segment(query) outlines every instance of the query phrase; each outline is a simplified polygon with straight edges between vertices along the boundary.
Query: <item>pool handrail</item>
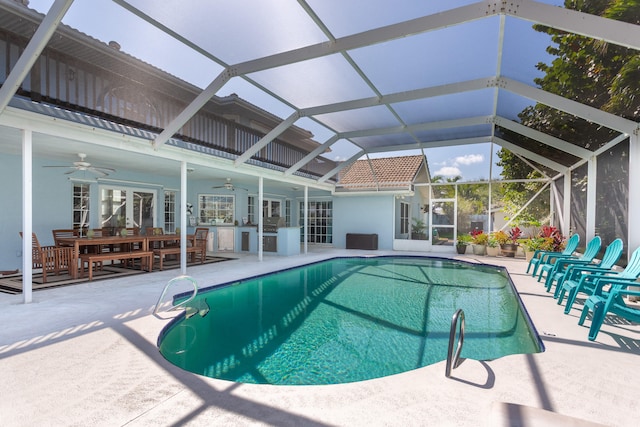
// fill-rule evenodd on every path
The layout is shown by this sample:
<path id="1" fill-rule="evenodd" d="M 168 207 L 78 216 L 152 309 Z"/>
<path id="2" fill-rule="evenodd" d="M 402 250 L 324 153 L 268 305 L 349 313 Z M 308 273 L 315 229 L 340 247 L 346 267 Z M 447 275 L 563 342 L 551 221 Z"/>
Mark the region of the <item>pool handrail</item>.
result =
<path id="1" fill-rule="evenodd" d="M 175 283 L 185 280 L 191 282 L 194 288 L 193 294 L 188 298 L 186 300 L 174 305 L 166 311 L 175 310 L 184 306 L 195 298 L 198 292 L 198 286 L 196 280 L 190 276 L 184 275 L 180 275 L 168 281 L 164 287 L 162 292 L 154 308 L 153 313 L 154 315 L 157 314 L 163 299 L 169 287 Z"/>
<path id="2" fill-rule="evenodd" d="M 449 339 L 448 349 L 445 372 L 445 375 L 448 379 L 451 375 L 451 371 L 459 366 L 465 359 L 460 357 L 464 341 L 465 318 L 463 309 L 458 309 L 452 317 Z M 454 341 L 458 324 L 460 324 L 460 329 L 457 348 L 456 349 L 455 354 L 453 353 Z"/>

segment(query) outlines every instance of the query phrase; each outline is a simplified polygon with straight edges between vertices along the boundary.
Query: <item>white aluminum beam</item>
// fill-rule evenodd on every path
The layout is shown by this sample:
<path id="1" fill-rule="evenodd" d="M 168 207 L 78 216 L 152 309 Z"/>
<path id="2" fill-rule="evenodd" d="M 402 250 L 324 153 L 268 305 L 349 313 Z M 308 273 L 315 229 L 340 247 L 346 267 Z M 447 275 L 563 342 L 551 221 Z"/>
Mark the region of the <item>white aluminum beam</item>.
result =
<path id="1" fill-rule="evenodd" d="M 20 86 L 52 36 L 60 23 L 63 17 L 73 2 L 73 0 L 56 0 L 51 7 L 27 45 L 23 52 L 10 73 L 0 88 L 0 115 L 4 111 L 9 102 Z"/>
<path id="2" fill-rule="evenodd" d="M 155 139 L 153 142 L 153 146 L 156 150 L 165 143 L 213 97 L 224 85 L 230 79 L 234 76 L 227 68 L 215 78 L 184 110 L 179 113 Z"/>
<path id="3" fill-rule="evenodd" d="M 345 167 L 349 165 L 355 161 L 362 156 L 366 152 L 363 150 L 362 150 L 351 157 L 347 160 L 339 164 L 332 170 L 320 178 L 319 177 L 318 182 L 324 182 L 333 176 Z"/>
<path id="4" fill-rule="evenodd" d="M 630 136 L 629 162 L 628 213 L 627 219 L 628 229 L 628 260 L 635 249 L 640 248 L 640 223 L 638 220 L 640 217 L 640 197 L 637 196 L 640 194 L 640 168 L 636 166 L 640 165 L 640 133 L 637 132 Z"/>
<path id="5" fill-rule="evenodd" d="M 188 172 L 187 167 L 187 161 L 181 161 L 180 174 L 180 224 L 181 228 L 180 239 L 180 266 L 182 275 L 187 275 L 187 255 L 186 251 L 187 245 L 187 179 Z M 206 242 L 204 242 L 205 246 Z"/>
<path id="6" fill-rule="evenodd" d="M 620 143 L 630 137 L 626 134 L 620 134 L 615 138 L 610 141 L 595 151 L 594 154 L 597 156 L 611 149 Z M 640 129 L 640 124 L 639 126 L 639 131 Z"/>
<path id="7" fill-rule="evenodd" d="M 544 171 L 543 171 L 536 165 L 530 160 L 516 153 L 516 156 L 522 161 L 534 170 L 541 174 L 544 177 L 549 178 L 548 174 Z"/>
<path id="8" fill-rule="evenodd" d="M 508 78 L 501 78 L 502 84 L 498 82 L 504 89 L 519 95 L 536 101 L 557 109 L 582 118 L 588 121 L 599 124 L 626 134 L 631 134 L 637 129 L 638 125 L 636 122 L 615 115 L 548 92 Z"/>
<path id="9" fill-rule="evenodd" d="M 559 195 L 555 181 L 551 181 L 550 192 L 550 201 L 549 199 L 550 207 L 550 224 L 553 224 L 553 217 L 556 212 L 558 213 L 558 221 L 561 226 L 560 228 L 562 233 L 564 234 L 565 227 L 562 225 L 564 220 L 564 209 L 559 208 L 560 204 L 560 200 Z M 558 209 L 554 209 L 557 205 Z"/>
<path id="10" fill-rule="evenodd" d="M 389 135 L 394 134 L 406 133 L 429 130 L 444 129 L 487 124 L 491 124 L 492 116 L 478 116 L 476 117 L 450 120 L 416 124 L 408 126 L 400 126 L 380 128 L 376 128 L 338 133 L 339 137 L 344 139 L 369 136 Z"/>
<path id="11" fill-rule="evenodd" d="M 596 183 L 597 177 L 597 157 L 593 156 L 588 160 L 587 183 L 586 215 L 586 226 L 585 235 L 587 241 L 591 240 L 595 235 L 596 221 L 596 191 L 597 187 Z"/>
<path id="12" fill-rule="evenodd" d="M 236 166 L 246 162 L 248 160 L 259 151 L 284 132 L 298 120 L 300 116 L 296 111 L 285 120 L 279 124 L 269 132 L 261 139 L 248 149 L 240 156 L 234 162 Z"/>
<path id="13" fill-rule="evenodd" d="M 255 213 L 258 217 L 258 256 L 258 261 L 263 261 L 263 238 L 264 240 L 263 231 L 263 225 L 264 221 L 263 216 L 264 190 L 264 180 L 262 176 L 258 176 L 258 204 Z"/>
<path id="14" fill-rule="evenodd" d="M 308 241 L 309 219 L 308 211 L 309 209 L 309 197 L 308 186 L 304 185 L 304 205 L 303 214 L 304 218 L 303 222 L 304 226 L 303 234 L 304 238 L 304 254 L 308 254 Z"/>
<path id="15" fill-rule="evenodd" d="M 333 144 L 340 139 L 337 134 L 331 137 L 331 138 L 308 154 L 302 159 L 297 162 L 284 172 L 284 175 L 291 175 L 309 162 L 314 158 L 327 150 Z"/>
<path id="16" fill-rule="evenodd" d="M 32 281 L 33 255 L 32 246 L 33 212 L 32 208 L 33 204 L 33 150 L 32 131 L 23 129 L 22 132 L 22 230 L 23 234 L 22 245 L 22 253 L 23 263 L 22 267 L 23 295 L 23 303 L 32 303 Z"/>
<path id="17" fill-rule="evenodd" d="M 497 116 L 495 120 L 495 124 L 515 132 L 519 134 L 573 155 L 582 159 L 586 159 L 593 155 L 593 152 L 547 134 L 505 118 Z"/>
<path id="18" fill-rule="evenodd" d="M 407 91 L 388 94 L 380 97 L 371 97 L 314 107 L 305 108 L 300 110 L 300 116 L 312 116 L 350 110 L 391 104 L 446 95 L 485 89 L 494 85 L 495 77 L 487 77 L 472 80 L 430 87 Z"/>
<path id="19" fill-rule="evenodd" d="M 568 32 L 589 37 L 633 49 L 640 50 L 640 26 L 577 11 L 530 0 L 509 1 L 512 6 L 506 13 L 512 16 Z"/>
<path id="20" fill-rule="evenodd" d="M 532 152 L 516 145 L 506 141 L 498 137 L 494 137 L 494 142 L 499 145 L 513 152 L 523 156 L 559 172 L 564 173 L 568 168 L 556 162 L 550 160 L 538 154 Z"/>
<path id="21" fill-rule="evenodd" d="M 568 236 L 571 230 L 571 212 L 572 200 L 571 202 L 572 194 L 572 170 L 567 170 L 564 174 L 563 189 L 563 215 L 561 225 L 562 229 L 561 231 L 563 235 Z"/>
<path id="22" fill-rule="evenodd" d="M 367 153 L 374 153 L 392 151 L 402 151 L 418 149 L 464 145 L 468 145 L 492 142 L 492 136 L 484 136 L 486 137 L 465 138 L 449 140 L 430 141 L 413 144 L 408 144 L 400 146 L 385 146 L 373 147 L 366 150 Z"/>
<path id="23" fill-rule="evenodd" d="M 339 38 L 332 42 L 323 42 L 257 59 L 247 61 L 231 66 L 238 75 L 243 75 L 330 55 L 377 44 L 389 41 L 444 28 L 487 17 L 486 6 L 481 2 L 422 17 L 386 26 Z"/>

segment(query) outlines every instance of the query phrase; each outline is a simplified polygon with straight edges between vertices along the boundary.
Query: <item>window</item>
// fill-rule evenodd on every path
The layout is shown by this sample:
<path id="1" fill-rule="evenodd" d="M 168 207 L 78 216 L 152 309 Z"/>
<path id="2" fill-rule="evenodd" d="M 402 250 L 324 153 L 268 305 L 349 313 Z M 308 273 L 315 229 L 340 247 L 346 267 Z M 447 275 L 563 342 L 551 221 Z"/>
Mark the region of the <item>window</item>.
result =
<path id="1" fill-rule="evenodd" d="M 409 207 L 410 207 L 409 203 L 403 202 L 401 202 L 400 207 L 400 232 L 401 234 L 405 234 L 409 233 Z"/>
<path id="2" fill-rule="evenodd" d="M 157 190 L 104 186 L 100 186 L 100 223 L 101 228 L 111 228 L 111 231 L 126 227 L 134 227 L 144 231 L 147 227 L 154 227 L 157 214 L 156 198 L 157 200 Z"/>
<path id="3" fill-rule="evenodd" d="M 263 202 L 263 218 L 276 217 L 281 217 L 281 204 L 280 200 L 264 199 Z"/>
<path id="4" fill-rule="evenodd" d="M 171 233 L 175 232 L 176 226 L 176 191 L 164 191 L 164 232 Z"/>
<path id="5" fill-rule="evenodd" d="M 286 200 L 285 203 L 285 225 L 288 227 L 292 226 L 291 225 L 291 200 Z"/>
<path id="6" fill-rule="evenodd" d="M 90 199 L 90 194 L 89 192 L 90 188 L 89 184 L 74 183 L 73 188 L 73 213 L 72 224 L 74 229 L 83 229 L 89 227 Z"/>
<path id="7" fill-rule="evenodd" d="M 309 206 L 308 215 L 307 243 L 332 244 L 332 201 L 310 201 L 308 205 Z M 300 226 L 304 227 L 304 203 L 300 203 Z M 301 232 L 301 239 L 304 238 Z"/>
<path id="8" fill-rule="evenodd" d="M 202 194 L 198 196 L 199 202 L 199 220 L 200 224 L 233 224 L 234 220 L 234 204 L 235 196 Z"/>
<path id="9" fill-rule="evenodd" d="M 257 220 L 255 217 L 255 197 L 253 196 L 248 196 L 248 222 L 251 224 L 257 224 Z"/>

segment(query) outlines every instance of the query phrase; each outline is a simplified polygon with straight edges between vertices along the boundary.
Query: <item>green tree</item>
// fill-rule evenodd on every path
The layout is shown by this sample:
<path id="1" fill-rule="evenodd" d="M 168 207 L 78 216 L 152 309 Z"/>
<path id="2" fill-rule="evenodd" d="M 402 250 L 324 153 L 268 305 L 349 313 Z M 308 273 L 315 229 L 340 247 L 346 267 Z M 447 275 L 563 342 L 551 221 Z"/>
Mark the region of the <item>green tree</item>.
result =
<path id="1" fill-rule="evenodd" d="M 640 56 L 637 51 L 590 38 L 539 25 L 535 25 L 535 30 L 550 34 L 553 44 L 546 50 L 555 57 L 551 64 L 538 63 L 537 67 L 545 75 L 534 82 L 544 90 L 631 120 L 640 121 Z M 587 149 L 595 150 L 615 137 L 617 132 L 542 104 L 537 104 L 523 110 L 519 115 L 522 124 L 552 135 Z M 640 25 L 640 0 L 566 0 L 565 8 Z M 569 155 L 546 145 L 539 144 L 503 129 L 503 133 L 508 140 L 520 145 L 533 144 L 537 152 L 568 166 L 574 163 L 576 159 Z M 523 170 L 523 163 L 507 150 L 500 150 L 498 154 L 503 171 L 503 178 L 508 179 L 540 177 L 538 173 Z M 522 204 L 524 189 L 533 190 L 528 183 L 502 184 L 502 198 L 513 210 Z M 543 198 L 539 205 L 531 206 L 527 213 L 532 217 L 541 212 L 548 198 Z M 619 200 L 616 206 L 624 205 L 624 194 L 615 195 Z M 584 212 L 583 208 L 574 205 L 574 212 Z M 597 203 L 610 209 L 611 203 Z M 581 203 L 581 199 L 577 198 L 571 202 Z M 573 184 L 577 187 L 581 184 L 577 181 Z M 624 158 L 625 153 L 616 154 Z"/>

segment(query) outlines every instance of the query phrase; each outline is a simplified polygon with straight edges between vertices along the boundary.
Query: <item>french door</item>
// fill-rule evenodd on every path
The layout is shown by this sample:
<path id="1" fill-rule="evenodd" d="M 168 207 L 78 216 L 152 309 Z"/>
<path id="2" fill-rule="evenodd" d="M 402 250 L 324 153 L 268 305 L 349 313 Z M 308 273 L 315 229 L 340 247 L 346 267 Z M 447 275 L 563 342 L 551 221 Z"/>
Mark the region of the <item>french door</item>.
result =
<path id="1" fill-rule="evenodd" d="M 155 227 L 157 193 L 155 190 L 101 186 L 100 190 L 100 219 L 101 227 L 106 228 L 111 227 L 117 229 L 128 227 L 140 228 L 143 232 L 146 227 Z"/>

